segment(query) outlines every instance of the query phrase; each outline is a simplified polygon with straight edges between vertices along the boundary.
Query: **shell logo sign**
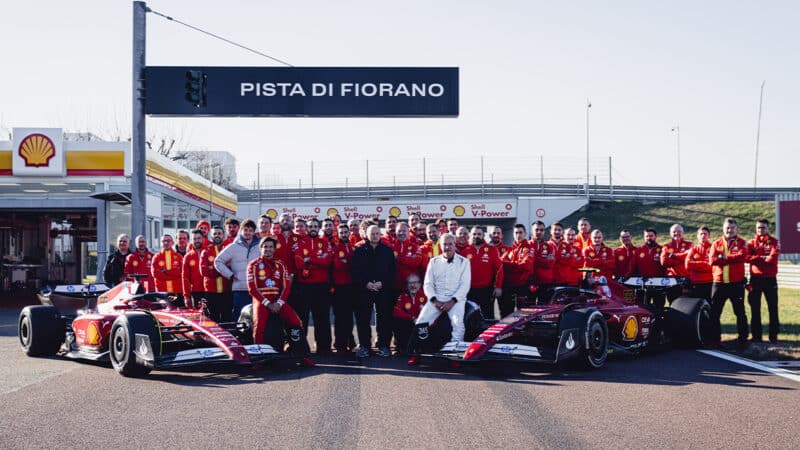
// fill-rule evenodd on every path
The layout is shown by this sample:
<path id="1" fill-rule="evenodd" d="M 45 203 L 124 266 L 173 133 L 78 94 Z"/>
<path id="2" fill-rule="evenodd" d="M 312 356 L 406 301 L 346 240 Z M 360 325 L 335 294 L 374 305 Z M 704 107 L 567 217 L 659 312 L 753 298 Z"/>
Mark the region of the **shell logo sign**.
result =
<path id="1" fill-rule="evenodd" d="M 328 208 L 326 212 L 328 218 L 329 217 L 334 216 L 339 214 L 338 210 L 335 208 Z"/>
<path id="2" fill-rule="evenodd" d="M 13 128 L 12 171 L 13 176 L 66 176 L 65 152 L 63 146 L 63 131 L 58 128 Z"/>
<path id="3" fill-rule="evenodd" d="M 391 207 L 388 214 L 396 217 L 400 217 L 402 213 L 402 211 L 399 207 L 393 206 L 395 207 Z"/>
<path id="4" fill-rule="evenodd" d="M 629 316 L 626 320 L 622 329 L 623 339 L 626 341 L 631 341 L 635 339 L 638 333 L 638 323 L 635 316 Z"/>
<path id="5" fill-rule="evenodd" d="M 26 136 L 23 140 L 18 149 L 18 154 L 24 161 L 26 167 L 48 167 L 50 160 L 56 155 L 55 147 L 52 141 L 47 136 L 36 133 Z"/>
<path id="6" fill-rule="evenodd" d="M 466 209 L 462 205 L 458 205 L 453 208 L 453 214 L 457 217 L 462 217 L 466 213 Z"/>
<path id="7" fill-rule="evenodd" d="M 100 344 L 101 336 L 99 331 L 95 322 L 90 322 L 87 328 L 85 344 L 95 346 Z"/>
<path id="8" fill-rule="evenodd" d="M 266 211 L 266 215 L 269 217 L 274 220 L 275 219 L 278 217 L 278 213 L 276 209 L 271 208 Z"/>

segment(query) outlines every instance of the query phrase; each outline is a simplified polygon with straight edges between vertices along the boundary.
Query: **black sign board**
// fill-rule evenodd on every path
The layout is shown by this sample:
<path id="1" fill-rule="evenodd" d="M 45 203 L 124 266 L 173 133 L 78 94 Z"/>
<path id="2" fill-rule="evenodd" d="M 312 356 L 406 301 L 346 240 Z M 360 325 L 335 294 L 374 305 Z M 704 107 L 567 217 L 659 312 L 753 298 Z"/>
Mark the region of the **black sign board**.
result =
<path id="1" fill-rule="evenodd" d="M 228 116 L 251 117 L 255 116 L 298 117 L 457 117 L 459 112 L 458 88 L 459 68 L 353 67 L 173 67 L 153 66 L 146 68 L 145 83 L 146 92 L 145 113 L 154 116 Z"/>

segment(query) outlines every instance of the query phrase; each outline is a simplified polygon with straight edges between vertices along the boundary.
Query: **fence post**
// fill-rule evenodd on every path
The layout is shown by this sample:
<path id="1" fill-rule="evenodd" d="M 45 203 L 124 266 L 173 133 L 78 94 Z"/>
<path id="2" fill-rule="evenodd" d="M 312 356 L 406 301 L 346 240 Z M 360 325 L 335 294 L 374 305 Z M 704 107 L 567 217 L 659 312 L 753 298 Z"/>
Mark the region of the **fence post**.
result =
<path id="1" fill-rule="evenodd" d="M 312 198 L 315 198 L 315 192 L 314 171 L 314 162 L 313 159 L 310 163 L 311 177 L 311 194 Z"/>
<path id="2" fill-rule="evenodd" d="M 610 198 L 613 202 L 614 196 L 614 191 L 612 179 L 612 157 L 610 156 L 608 157 L 609 177 L 609 186 Z"/>
<path id="3" fill-rule="evenodd" d="M 369 177 L 369 161 L 367 158 L 366 163 L 366 196 L 368 197 L 370 196 Z"/>
<path id="4" fill-rule="evenodd" d="M 484 157 L 482 154 L 480 158 L 481 164 L 481 196 L 483 197 L 485 196 L 484 177 Z"/>
<path id="5" fill-rule="evenodd" d="M 427 192 L 426 171 L 426 158 L 424 157 L 422 158 L 423 172 L 423 196 L 427 198 Z"/>
<path id="6" fill-rule="evenodd" d="M 543 155 L 540 155 L 540 179 L 541 191 L 541 195 L 544 196 L 545 192 L 544 182 L 543 161 Z"/>

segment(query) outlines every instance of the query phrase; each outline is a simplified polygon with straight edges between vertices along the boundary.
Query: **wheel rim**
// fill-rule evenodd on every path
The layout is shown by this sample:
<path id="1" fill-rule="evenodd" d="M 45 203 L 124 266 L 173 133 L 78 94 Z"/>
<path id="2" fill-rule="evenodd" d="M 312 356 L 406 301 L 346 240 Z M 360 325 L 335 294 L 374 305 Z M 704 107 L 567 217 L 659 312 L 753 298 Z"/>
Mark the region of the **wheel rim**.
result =
<path id="1" fill-rule="evenodd" d="M 121 327 L 116 330 L 114 334 L 112 345 L 112 354 L 116 362 L 124 361 L 127 353 L 127 340 L 125 334 L 124 336 L 125 330 Z"/>
<path id="2" fill-rule="evenodd" d="M 30 330 L 29 321 L 26 316 L 21 322 L 20 326 L 19 335 L 20 340 L 23 347 L 27 348 L 30 343 Z"/>
<path id="3" fill-rule="evenodd" d="M 606 352 L 606 346 L 605 331 L 601 323 L 594 319 L 589 325 L 588 344 L 588 354 L 593 362 L 598 362 L 604 359 Z"/>

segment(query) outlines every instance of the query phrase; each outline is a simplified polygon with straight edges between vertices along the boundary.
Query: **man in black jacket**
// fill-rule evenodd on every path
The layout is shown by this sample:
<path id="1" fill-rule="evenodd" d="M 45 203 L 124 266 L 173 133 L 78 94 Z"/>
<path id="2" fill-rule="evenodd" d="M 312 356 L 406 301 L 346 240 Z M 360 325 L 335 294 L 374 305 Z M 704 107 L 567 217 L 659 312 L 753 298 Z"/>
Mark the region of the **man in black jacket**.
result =
<path id="1" fill-rule="evenodd" d="M 357 357 L 362 358 L 368 357 L 372 336 L 370 321 L 372 307 L 375 303 L 378 340 L 377 344 L 379 356 L 385 357 L 392 356 L 389 347 L 392 335 L 392 317 L 394 305 L 394 300 L 390 294 L 394 280 L 396 268 L 396 262 L 392 249 L 381 242 L 380 228 L 373 224 L 367 230 L 368 242 L 355 249 L 351 268 L 353 283 L 358 286 L 359 302 L 357 312 L 357 327 L 360 348 L 357 352 Z"/>
<path id="2" fill-rule="evenodd" d="M 117 241 L 117 250 L 108 259 L 105 266 L 103 274 L 105 282 L 111 286 L 118 284 L 124 279 L 124 267 L 126 258 L 130 251 L 129 247 L 130 239 L 127 234 L 119 234 Z"/>

